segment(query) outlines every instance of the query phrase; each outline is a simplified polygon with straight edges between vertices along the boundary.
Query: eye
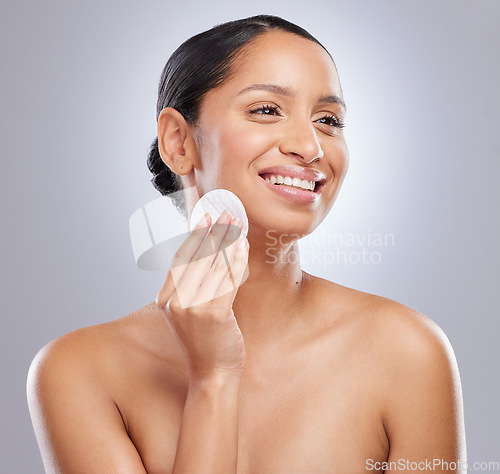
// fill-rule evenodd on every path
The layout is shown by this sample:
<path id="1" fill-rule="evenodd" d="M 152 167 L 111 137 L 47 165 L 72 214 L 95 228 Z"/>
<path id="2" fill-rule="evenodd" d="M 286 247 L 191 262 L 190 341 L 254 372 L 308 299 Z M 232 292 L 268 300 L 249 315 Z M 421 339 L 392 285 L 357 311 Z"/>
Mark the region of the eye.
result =
<path id="1" fill-rule="evenodd" d="M 271 105 L 262 105 L 254 109 L 250 109 L 249 111 L 251 114 L 255 114 L 269 116 L 280 115 L 280 111 L 279 107 Z"/>
<path id="2" fill-rule="evenodd" d="M 339 119 L 336 116 L 332 115 L 327 115 L 317 120 L 317 122 L 328 125 L 329 126 L 340 128 L 344 128 L 345 124 Z"/>

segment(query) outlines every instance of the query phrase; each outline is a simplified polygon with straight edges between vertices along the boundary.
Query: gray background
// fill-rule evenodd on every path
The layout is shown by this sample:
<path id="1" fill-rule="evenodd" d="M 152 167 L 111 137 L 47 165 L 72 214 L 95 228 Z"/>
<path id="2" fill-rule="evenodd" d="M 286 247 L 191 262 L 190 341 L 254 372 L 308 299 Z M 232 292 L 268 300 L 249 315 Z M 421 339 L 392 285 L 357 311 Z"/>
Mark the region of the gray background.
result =
<path id="1" fill-rule="evenodd" d="M 352 161 L 344 186 L 329 217 L 317 232 L 348 234 L 385 233 L 393 235 L 395 244 L 376 249 L 382 257 L 380 263 L 304 263 L 304 269 L 342 284 L 395 299 L 428 315 L 444 329 L 455 349 L 463 384 L 469 461 L 499 460 L 500 412 L 498 292 L 499 274 L 499 202 L 500 146 L 498 137 L 500 68 L 498 62 L 500 1 L 395 1 L 215 2 L 39 1 L 3 1 L 0 8 L 1 88 L 1 182 L 2 228 L 1 369 L 2 389 L 1 472 L 42 473 L 42 466 L 26 403 L 25 388 L 27 369 L 36 352 L 51 339 L 74 329 L 119 318 L 153 301 L 164 275 L 135 268 L 128 232 L 128 217 L 140 206 L 158 197 L 145 163 L 147 149 L 155 134 L 156 84 L 167 57 L 185 39 L 220 22 L 260 13 L 276 13 L 310 30 L 336 58 L 348 108 L 346 132 Z"/>

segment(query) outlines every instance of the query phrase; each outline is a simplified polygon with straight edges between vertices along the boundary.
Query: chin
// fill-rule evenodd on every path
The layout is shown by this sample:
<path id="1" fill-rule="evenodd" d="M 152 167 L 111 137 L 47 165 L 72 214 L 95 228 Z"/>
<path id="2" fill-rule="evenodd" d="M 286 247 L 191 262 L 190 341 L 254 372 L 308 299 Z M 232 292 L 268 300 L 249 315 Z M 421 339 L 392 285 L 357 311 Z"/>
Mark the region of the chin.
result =
<path id="1" fill-rule="evenodd" d="M 249 214 L 249 238 L 265 241 L 278 239 L 280 244 L 286 245 L 302 238 L 312 233 L 320 223 L 316 222 L 312 218 L 306 219 L 305 218 L 292 220 L 273 218 L 268 214 L 267 216 L 255 216 L 254 220 Z"/>

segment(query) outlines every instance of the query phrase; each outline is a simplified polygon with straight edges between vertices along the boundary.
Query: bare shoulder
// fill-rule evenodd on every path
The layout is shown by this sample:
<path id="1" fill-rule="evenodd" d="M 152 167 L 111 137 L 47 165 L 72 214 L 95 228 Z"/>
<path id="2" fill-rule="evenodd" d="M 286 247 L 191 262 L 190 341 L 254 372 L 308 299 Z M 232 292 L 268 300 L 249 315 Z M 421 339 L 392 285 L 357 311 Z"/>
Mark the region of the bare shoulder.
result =
<path id="1" fill-rule="evenodd" d="M 126 331 L 128 323 L 128 317 L 109 322 L 87 327 L 81 328 L 60 336 L 49 342 L 42 347 L 36 355 L 33 360 L 32 366 L 38 367 L 55 364 L 60 365 L 69 364 L 90 365 L 99 358 L 102 362 L 102 355 L 113 350 L 120 338 L 123 343 L 126 338 Z"/>
<path id="2" fill-rule="evenodd" d="M 456 357 L 450 341 L 440 326 L 428 316 L 412 308 L 393 300 L 374 295 L 367 297 L 374 309 L 372 316 L 368 318 L 367 326 L 373 328 L 373 333 L 377 340 L 379 368 L 383 371 L 385 383 L 381 389 L 385 403 L 383 409 L 384 424 L 393 448 L 392 452 L 408 452 L 407 443 L 409 438 L 421 430 L 422 446 L 429 442 L 435 433 L 441 441 L 437 444 L 444 459 L 459 459 L 465 452 L 462 388 Z M 436 424 L 437 420 L 441 420 L 439 429 Z M 424 442 L 426 432 L 429 438 Z"/>
<path id="3" fill-rule="evenodd" d="M 161 324 L 146 308 L 114 321 L 76 330 L 55 339 L 44 346 L 35 356 L 28 371 L 27 392 L 29 409 L 45 468 L 47 472 L 73 472 L 76 467 L 87 466 L 88 472 L 145 472 L 139 455 L 128 434 L 128 427 L 121 405 L 120 394 L 125 394 L 138 373 L 147 376 L 147 367 L 155 368 L 155 362 L 162 359 L 154 341 Z"/>
<path id="4" fill-rule="evenodd" d="M 351 325 L 360 337 L 366 336 L 372 340 L 378 340 L 377 347 L 390 358 L 394 357 L 392 364 L 403 363 L 413 360 L 428 361 L 429 358 L 440 359 L 449 363 L 454 363 L 454 354 L 450 343 L 444 332 L 432 318 L 411 307 L 385 297 L 365 292 L 337 284 L 320 278 L 314 277 L 320 292 L 328 296 L 329 307 L 341 315 L 345 323 Z"/>
<path id="5" fill-rule="evenodd" d="M 28 372 L 27 383 L 28 402 L 33 416 L 33 411 L 42 409 L 42 405 L 50 403 L 58 404 L 58 398 L 62 398 L 70 391 L 75 393 L 88 395 L 90 386 L 99 387 L 99 396 L 108 398 L 112 403 L 112 382 L 107 375 L 113 372 L 114 366 L 121 365 L 119 361 L 117 347 L 121 345 L 127 346 L 126 326 L 124 319 L 82 328 L 70 332 L 54 339 L 43 346 L 33 358 Z"/>
<path id="6" fill-rule="evenodd" d="M 412 390 L 424 383 L 428 385 L 431 381 L 434 390 L 447 390 L 454 393 L 459 393 L 461 388 L 459 373 L 456 358 L 451 344 L 445 333 L 433 319 L 415 309 L 394 300 L 343 286 L 319 278 L 317 284 L 321 287 L 321 291 L 330 295 L 328 300 L 333 313 L 338 314 L 339 322 L 333 318 L 333 328 L 342 328 L 343 334 L 348 335 L 352 350 L 356 349 L 369 354 L 371 371 L 387 383 L 379 386 L 386 399 L 396 397 L 406 390 Z"/>
<path id="7" fill-rule="evenodd" d="M 465 460 L 465 435 L 461 383 L 455 354 L 448 338 L 440 327 L 427 315 L 394 300 L 334 284 L 322 283 L 332 294 L 332 307 L 341 314 L 339 327 L 344 330 L 343 339 L 349 338 L 349 351 L 359 354 L 362 378 L 369 383 L 371 397 L 377 399 L 382 423 L 390 445 L 390 459 L 421 459 L 432 458 L 450 461 Z"/>
<path id="8" fill-rule="evenodd" d="M 59 379 L 67 375 L 74 379 L 77 370 L 95 380 L 101 378 L 104 386 L 113 381 L 111 376 L 117 368 L 122 371 L 128 367 L 132 368 L 134 360 L 141 361 L 148 357 L 159 358 L 166 356 L 165 351 L 161 352 L 161 348 L 169 347 L 165 340 L 169 334 L 163 322 L 159 319 L 153 303 L 118 319 L 108 322 L 78 329 L 58 337 L 43 346 L 35 356 L 31 364 L 29 377 L 33 377 L 42 370 L 48 372 L 52 371 L 57 372 Z"/>
<path id="9" fill-rule="evenodd" d="M 364 298 L 367 310 L 363 313 L 365 320 L 362 322 L 370 328 L 386 349 L 383 352 L 390 362 L 390 366 L 395 370 L 404 370 L 410 364 L 413 369 L 419 366 L 423 369 L 432 367 L 443 372 L 448 372 L 456 369 L 456 359 L 449 339 L 437 323 L 429 316 L 413 308 L 396 301 L 378 295 L 364 294 Z"/>
<path id="10" fill-rule="evenodd" d="M 41 348 L 32 360 L 27 377 L 27 395 L 31 413 L 38 412 L 50 404 L 60 407 L 67 403 L 68 410 L 73 410 L 68 403 L 68 394 L 71 393 L 73 404 L 78 403 L 80 408 L 90 404 L 100 404 L 103 411 L 114 416 L 116 421 L 128 428 L 127 414 L 130 408 L 130 387 L 134 386 L 134 393 L 148 396 L 150 390 L 157 384 L 166 388 L 174 386 L 186 371 L 186 363 L 179 348 L 179 344 L 170 331 L 155 303 L 150 304 L 116 320 L 75 330 L 54 339 Z"/>

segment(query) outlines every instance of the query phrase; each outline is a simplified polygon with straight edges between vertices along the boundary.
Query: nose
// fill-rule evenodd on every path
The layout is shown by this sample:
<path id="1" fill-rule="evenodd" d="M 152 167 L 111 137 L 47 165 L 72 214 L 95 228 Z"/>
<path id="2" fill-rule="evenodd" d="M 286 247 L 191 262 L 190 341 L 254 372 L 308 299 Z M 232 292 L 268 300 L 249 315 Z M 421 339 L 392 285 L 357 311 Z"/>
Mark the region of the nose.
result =
<path id="1" fill-rule="evenodd" d="M 311 163 L 323 157 L 323 151 L 318 139 L 315 128 L 309 120 L 295 120 L 297 121 L 287 123 L 285 131 L 281 139 L 279 146 L 280 151 L 287 155 L 299 158 L 306 163 Z"/>

